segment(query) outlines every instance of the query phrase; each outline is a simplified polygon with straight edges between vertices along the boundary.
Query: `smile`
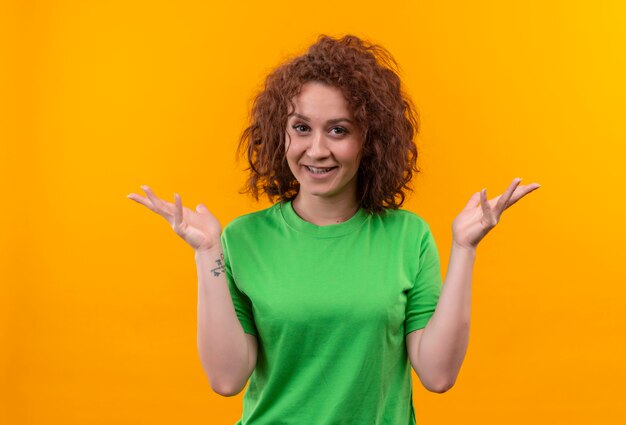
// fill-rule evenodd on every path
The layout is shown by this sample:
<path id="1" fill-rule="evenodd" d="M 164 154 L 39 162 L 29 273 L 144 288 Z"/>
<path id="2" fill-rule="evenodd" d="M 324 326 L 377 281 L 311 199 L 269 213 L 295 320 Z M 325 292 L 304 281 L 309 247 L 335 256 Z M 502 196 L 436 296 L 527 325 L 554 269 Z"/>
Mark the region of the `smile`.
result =
<path id="1" fill-rule="evenodd" d="M 309 175 L 317 177 L 325 177 L 331 174 L 334 174 L 334 171 L 339 167 L 322 168 L 318 168 L 314 167 L 304 166 L 304 167 L 307 171 Z"/>

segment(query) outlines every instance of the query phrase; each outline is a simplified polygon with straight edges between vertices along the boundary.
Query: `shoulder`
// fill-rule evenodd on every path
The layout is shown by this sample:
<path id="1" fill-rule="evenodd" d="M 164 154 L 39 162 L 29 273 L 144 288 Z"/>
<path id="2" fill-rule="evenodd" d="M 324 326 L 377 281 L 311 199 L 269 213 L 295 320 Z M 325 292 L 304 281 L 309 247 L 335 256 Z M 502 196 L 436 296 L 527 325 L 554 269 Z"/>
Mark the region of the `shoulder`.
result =
<path id="1" fill-rule="evenodd" d="M 280 204 L 276 203 L 270 207 L 257 211 L 241 215 L 230 221 L 224 228 L 222 233 L 222 237 L 229 236 L 233 236 L 244 233 L 248 235 L 252 229 L 256 232 L 261 231 L 265 228 L 270 227 L 277 221 L 278 215 L 276 214 L 280 214 Z"/>
<path id="2" fill-rule="evenodd" d="M 396 226 L 401 228 L 404 230 L 412 229 L 421 233 L 430 231 L 430 227 L 426 220 L 418 214 L 409 210 L 399 209 L 386 209 L 383 215 L 373 216 L 373 220 L 377 221 L 386 226 Z"/>
<path id="3" fill-rule="evenodd" d="M 386 209 L 383 214 L 378 214 L 370 216 L 370 222 L 369 231 L 373 238 L 379 238 L 389 244 L 399 247 L 401 246 L 412 252 L 427 243 L 431 236 L 430 226 L 424 218 L 415 212 L 401 209 Z"/>

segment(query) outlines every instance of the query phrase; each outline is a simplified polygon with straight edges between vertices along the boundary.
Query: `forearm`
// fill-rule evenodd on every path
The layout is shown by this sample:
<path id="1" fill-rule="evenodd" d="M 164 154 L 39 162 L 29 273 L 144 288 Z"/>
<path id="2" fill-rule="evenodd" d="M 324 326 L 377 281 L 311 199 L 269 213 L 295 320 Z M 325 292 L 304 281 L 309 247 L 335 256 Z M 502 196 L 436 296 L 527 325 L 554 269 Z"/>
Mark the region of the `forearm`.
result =
<path id="1" fill-rule="evenodd" d="M 229 394 L 237 390 L 243 380 L 248 379 L 245 375 L 248 362 L 248 348 L 243 329 L 237 317 L 229 290 L 224 267 L 223 253 L 221 245 L 215 249 L 208 251 L 196 251 L 195 258 L 198 271 L 197 343 L 200 360 L 213 390 L 221 394 Z"/>
<path id="2" fill-rule="evenodd" d="M 423 332 L 420 340 L 418 354 L 418 372 L 420 379 L 430 387 L 448 389 L 454 385 L 466 353 L 469 339 L 472 273 L 477 250 L 458 246 L 453 241 L 448 268 L 440 297 L 435 311 Z"/>

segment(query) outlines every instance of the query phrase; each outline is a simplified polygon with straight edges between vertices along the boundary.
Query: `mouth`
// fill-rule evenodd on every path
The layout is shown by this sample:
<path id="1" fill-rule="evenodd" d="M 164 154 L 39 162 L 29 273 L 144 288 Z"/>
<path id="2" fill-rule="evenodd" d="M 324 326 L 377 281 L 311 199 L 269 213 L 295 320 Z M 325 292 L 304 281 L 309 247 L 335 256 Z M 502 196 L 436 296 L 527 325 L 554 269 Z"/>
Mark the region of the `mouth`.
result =
<path id="1" fill-rule="evenodd" d="M 339 168 L 337 166 L 325 168 L 311 167 L 312 166 L 303 165 L 303 166 L 308 172 L 308 174 L 315 176 L 325 176 L 331 174 L 333 174 L 335 169 Z"/>

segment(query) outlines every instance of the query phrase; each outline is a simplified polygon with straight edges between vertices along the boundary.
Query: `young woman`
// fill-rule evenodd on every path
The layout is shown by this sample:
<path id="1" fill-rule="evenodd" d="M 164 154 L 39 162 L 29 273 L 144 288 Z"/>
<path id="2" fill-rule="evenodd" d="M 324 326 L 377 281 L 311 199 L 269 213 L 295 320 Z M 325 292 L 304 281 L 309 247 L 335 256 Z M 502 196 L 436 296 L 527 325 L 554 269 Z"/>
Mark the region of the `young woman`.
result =
<path id="1" fill-rule="evenodd" d="M 178 193 L 173 204 L 157 197 L 149 187 L 142 186 L 147 198 L 131 193 L 129 197 L 164 217 L 178 234 L 194 248 L 198 272 L 198 346 L 200 358 L 214 392 L 227 396 L 239 394 L 248 382 L 240 424 L 334 424 L 383 425 L 416 424 L 412 400 L 411 366 L 426 389 L 443 393 L 453 386 L 465 355 L 469 334 L 472 270 L 479 241 L 497 224 L 503 211 L 540 185 L 519 185 L 521 179 L 515 179 L 503 194 L 487 201 L 486 190 L 474 193 L 452 224 L 453 242 L 447 276 L 442 284 L 438 251 L 428 224 L 417 214 L 400 209 L 413 176 L 419 172 L 414 138 L 419 123 L 413 105 L 402 90 L 395 61 L 385 49 L 349 35 L 337 40 L 323 35 L 303 54 L 281 65 L 267 77 L 264 90 L 255 98 L 250 124 L 240 139 L 240 152 L 246 152 L 250 167 L 246 188 L 257 200 L 262 192 L 274 203 L 271 207 L 236 218 L 224 228 L 202 203 L 193 211 L 183 207 Z"/>

